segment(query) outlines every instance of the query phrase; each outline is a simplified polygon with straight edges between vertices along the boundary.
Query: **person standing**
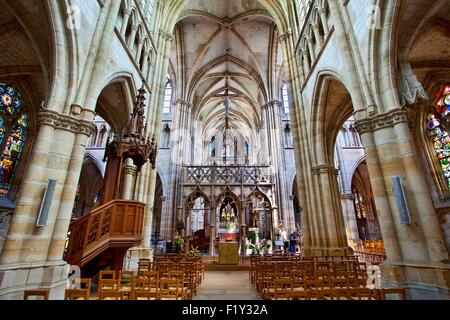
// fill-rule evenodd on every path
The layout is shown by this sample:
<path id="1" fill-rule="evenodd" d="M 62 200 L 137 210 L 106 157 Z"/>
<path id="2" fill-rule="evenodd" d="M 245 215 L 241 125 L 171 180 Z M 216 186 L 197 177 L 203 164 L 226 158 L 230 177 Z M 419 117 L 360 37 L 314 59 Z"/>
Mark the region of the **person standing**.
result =
<path id="1" fill-rule="evenodd" d="M 298 235 L 297 236 L 297 231 L 295 231 L 291 233 L 290 238 L 290 243 L 289 252 L 295 254 L 296 252 L 296 247 Z"/>

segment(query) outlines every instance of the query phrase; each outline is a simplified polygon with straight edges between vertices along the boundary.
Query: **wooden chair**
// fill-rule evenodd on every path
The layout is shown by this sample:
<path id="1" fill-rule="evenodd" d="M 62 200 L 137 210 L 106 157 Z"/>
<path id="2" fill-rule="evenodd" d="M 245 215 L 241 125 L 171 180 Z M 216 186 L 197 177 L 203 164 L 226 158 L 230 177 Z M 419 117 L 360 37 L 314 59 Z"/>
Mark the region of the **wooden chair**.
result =
<path id="1" fill-rule="evenodd" d="M 135 275 L 134 271 L 125 271 L 121 270 L 119 273 L 119 290 L 125 293 L 125 296 L 130 296 L 132 286 Z"/>
<path id="2" fill-rule="evenodd" d="M 99 294 L 99 299 L 103 301 L 105 297 L 110 297 L 110 294 L 113 293 L 113 297 L 116 292 L 118 292 L 122 293 L 121 298 L 122 296 L 121 301 L 122 300 L 124 296 L 124 292 L 120 291 L 119 290 L 119 280 L 117 279 L 100 279 L 99 282 L 99 286 L 98 290 Z"/>
<path id="3" fill-rule="evenodd" d="M 85 289 L 66 289 L 65 294 L 65 300 L 90 300 L 90 291 L 89 291 Z"/>
<path id="4" fill-rule="evenodd" d="M 275 279 L 273 282 L 273 288 L 274 290 L 271 298 L 274 300 L 289 300 L 290 297 L 289 294 L 292 290 L 292 280 L 288 279 Z"/>
<path id="5" fill-rule="evenodd" d="M 182 282 L 178 279 L 161 278 L 160 283 L 159 296 L 160 300 L 182 300 L 183 298 L 183 286 Z"/>
<path id="6" fill-rule="evenodd" d="M 159 298 L 158 293 L 153 292 L 148 290 L 136 290 L 133 292 L 133 296 L 132 299 L 135 300 L 158 300 Z"/>
<path id="7" fill-rule="evenodd" d="M 108 290 L 100 293 L 99 298 L 99 300 L 124 300 L 125 298 L 124 292 L 118 291 L 114 291 Z"/>
<path id="8" fill-rule="evenodd" d="M 381 289 L 381 299 L 384 300 L 407 300 L 406 290 L 402 288 L 390 288 L 388 289 Z"/>
<path id="9" fill-rule="evenodd" d="M 364 288 L 350 288 L 352 289 L 347 289 L 348 293 L 348 296 L 350 300 L 381 300 L 381 290 Z"/>
<path id="10" fill-rule="evenodd" d="M 297 290 L 295 291 L 290 291 L 289 294 L 289 300 L 311 300 L 312 296 L 312 295 L 311 291 L 307 290 Z"/>
<path id="11" fill-rule="evenodd" d="M 315 295 L 317 300 L 348 300 L 348 291 L 345 289 L 328 289 L 322 290 L 324 289 L 320 289 L 315 291 Z"/>
<path id="12" fill-rule="evenodd" d="M 72 280 L 70 289 L 80 289 L 87 290 L 90 294 L 91 290 L 91 279 L 89 278 L 76 278 Z"/>
<path id="13" fill-rule="evenodd" d="M 152 278 L 135 278 L 134 277 L 130 295 L 130 299 L 134 300 L 138 300 L 137 293 L 142 297 L 146 297 L 148 301 L 149 300 L 159 300 L 159 278 L 156 279 Z M 146 292 L 145 294 L 142 292 Z"/>
<path id="14" fill-rule="evenodd" d="M 114 270 L 101 270 L 99 274 L 99 280 L 106 279 L 116 279 L 116 274 Z"/>
<path id="15" fill-rule="evenodd" d="M 47 290 L 25 290 L 24 293 L 24 300 L 49 300 L 49 291 Z M 30 297 L 32 297 L 37 298 L 35 299 L 30 299 Z M 41 299 L 37 299 L 38 298 L 43 298 Z"/>

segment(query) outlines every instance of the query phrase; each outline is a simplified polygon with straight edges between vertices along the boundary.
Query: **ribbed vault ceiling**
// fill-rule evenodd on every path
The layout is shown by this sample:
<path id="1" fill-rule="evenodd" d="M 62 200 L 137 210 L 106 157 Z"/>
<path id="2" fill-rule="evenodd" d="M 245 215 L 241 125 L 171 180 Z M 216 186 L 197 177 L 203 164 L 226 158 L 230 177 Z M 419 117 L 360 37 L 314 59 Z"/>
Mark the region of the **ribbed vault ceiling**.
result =
<path id="1" fill-rule="evenodd" d="M 204 130 L 221 130 L 224 124 L 225 112 L 222 95 L 225 91 L 227 79 L 231 95 L 230 118 L 233 127 L 257 129 L 261 126 L 260 115 L 261 106 L 272 100 L 279 99 L 278 94 L 282 70 L 282 55 L 276 26 L 262 6 L 256 0 L 242 1 L 235 0 L 227 1 L 212 1 L 192 0 L 186 7 L 174 32 L 175 39 L 171 54 L 171 64 L 175 81 L 176 98 L 188 101 L 193 107 L 194 119 L 202 122 Z"/>

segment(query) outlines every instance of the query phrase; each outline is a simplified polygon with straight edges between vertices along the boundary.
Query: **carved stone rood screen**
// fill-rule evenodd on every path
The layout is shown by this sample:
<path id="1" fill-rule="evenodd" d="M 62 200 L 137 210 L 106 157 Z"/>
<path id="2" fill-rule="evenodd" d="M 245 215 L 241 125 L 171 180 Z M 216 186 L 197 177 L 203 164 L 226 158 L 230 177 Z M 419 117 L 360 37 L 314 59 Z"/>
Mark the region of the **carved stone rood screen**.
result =
<path id="1" fill-rule="evenodd" d="M 190 166 L 185 168 L 184 181 L 185 184 L 236 184 L 234 185 L 247 184 L 255 185 L 262 184 L 272 184 L 272 178 L 269 171 L 269 167 L 263 166 Z"/>

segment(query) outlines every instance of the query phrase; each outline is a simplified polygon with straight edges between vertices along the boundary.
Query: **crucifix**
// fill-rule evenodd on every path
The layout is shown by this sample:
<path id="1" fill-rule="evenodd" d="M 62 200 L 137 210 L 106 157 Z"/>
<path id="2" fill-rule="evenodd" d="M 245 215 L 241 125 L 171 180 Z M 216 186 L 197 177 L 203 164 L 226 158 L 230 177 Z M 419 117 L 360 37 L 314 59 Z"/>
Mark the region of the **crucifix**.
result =
<path id="1" fill-rule="evenodd" d="M 224 163 L 226 166 L 227 162 L 227 155 L 228 151 L 227 140 L 227 135 L 229 128 L 230 130 L 229 121 L 229 116 L 230 98 L 233 97 L 238 97 L 239 95 L 229 93 L 229 80 L 230 76 L 227 72 L 225 75 L 225 90 L 224 94 L 219 94 L 218 96 L 224 97 L 225 115 L 225 128 L 223 142 L 224 140 Z"/>

